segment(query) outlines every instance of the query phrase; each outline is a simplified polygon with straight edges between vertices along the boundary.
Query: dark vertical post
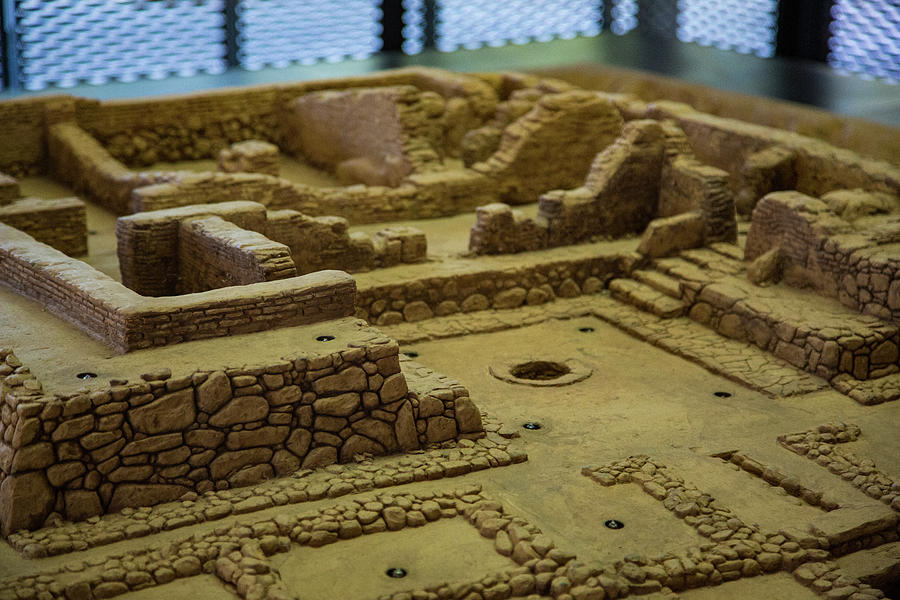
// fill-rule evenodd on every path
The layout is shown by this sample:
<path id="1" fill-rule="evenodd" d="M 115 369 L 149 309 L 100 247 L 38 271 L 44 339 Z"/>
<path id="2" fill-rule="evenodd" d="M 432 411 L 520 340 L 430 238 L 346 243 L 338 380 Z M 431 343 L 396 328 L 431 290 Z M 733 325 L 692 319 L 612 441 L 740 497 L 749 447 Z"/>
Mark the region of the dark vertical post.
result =
<path id="1" fill-rule="evenodd" d="M 611 30 L 613 19 L 614 0 L 599 0 L 601 7 L 602 30 L 606 31 Z"/>
<path id="2" fill-rule="evenodd" d="M 2 30 L 3 58 L 3 88 L 8 89 L 20 88 L 18 62 L 16 20 L 16 11 L 15 0 L 0 0 L 0 26 Z"/>
<path id="3" fill-rule="evenodd" d="M 809 59 L 823 62 L 827 61 L 829 46 L 831 16 L 834 0 L 780 0 L 778 8 L 776 43 L 776 55 L 782 57 Z"/>
<path id="4" fill-rule="evenodd" d="M 233 67 L 240 66 L 239 50 L 238 11 L 238 5 L 241 0 L 225 0 L 224 5 L 225 31 L 225 39 L 226 53 L 225 57 L 226 63 L 229 67 Z"/>
<path id="5" fill-rule="evenodd" d="M 659 37 L 675 39 L 677 35 L 677 23 L 678 9 L 676 0 L 639 0 L 637 17 L 638 21 L 636 30 L 642 33 Z"/>
<path id="6" fill-rule="evenodd" d="M 382 17 L 381 21 L 382 27 L 382 51 L 401 51 L 404 39 L 403 32 L 403 24 L 404 10 L 402 0 L 382 0 L 381 5 Z"/>
<path id="7" fill-rule="evenodd" d="M 424 48 L 435 48 L 436 46 L 438 9 L 437 0 L 423 0 L 424 10 Z"/>

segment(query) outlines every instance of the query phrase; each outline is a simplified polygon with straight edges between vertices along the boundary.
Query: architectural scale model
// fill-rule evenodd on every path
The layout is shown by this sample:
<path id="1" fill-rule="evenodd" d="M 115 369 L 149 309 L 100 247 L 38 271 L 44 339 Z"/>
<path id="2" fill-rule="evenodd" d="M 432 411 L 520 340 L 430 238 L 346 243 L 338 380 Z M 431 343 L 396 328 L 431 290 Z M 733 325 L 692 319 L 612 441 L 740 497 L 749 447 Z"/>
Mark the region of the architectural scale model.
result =
<path id="1" fill-rule="evenodd" d="M 580 87 L 560 79 L 515 73 L 459 74 L 415 67 L 346 79 L 220 90 L 184 96 L 104 102 L 61 94 L 0 102 L 0 584 L 0 599 L 91 598 L 424 599 L 809 598 L 871 600 L 897 594 L 900 575 L 900 208 L 899 145 L 857 151 L 836 146 L 838 117 L 812 136 L 704 112 L 683 103 Z"/>

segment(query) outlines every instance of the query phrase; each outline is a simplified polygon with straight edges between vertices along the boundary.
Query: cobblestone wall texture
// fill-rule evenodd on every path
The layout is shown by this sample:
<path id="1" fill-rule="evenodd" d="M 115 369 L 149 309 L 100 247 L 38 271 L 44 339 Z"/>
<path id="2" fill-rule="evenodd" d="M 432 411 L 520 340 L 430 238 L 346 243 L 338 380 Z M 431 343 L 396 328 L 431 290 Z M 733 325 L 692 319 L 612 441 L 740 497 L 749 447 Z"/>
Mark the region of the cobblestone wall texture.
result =
<path id="1" fill-rule="evenodd" d="M 354 339 L 336 349 L 308 353 L 262 366 L 198 372 L 173 379 L 168 368 L 141 375 L 144 382 L 114 384 L 107 390 L 50 396 L 8 348 L 0 351 L 0 483 L 0 528 L 5 536 L 15 529 L 38 527 L 53 510 L 72 520 L 175 500 L 187 493 L 250 485 L 298 470 L 352 460 L 356 454 L 378 455 L 462 437 L 476 438 L 483 435 L 480 414 L 460 384 L 415 365 L 411 369 L 416 388 L 411 394 L 401 367 L 398 345 L 374 330 L 360 327 Z"/>

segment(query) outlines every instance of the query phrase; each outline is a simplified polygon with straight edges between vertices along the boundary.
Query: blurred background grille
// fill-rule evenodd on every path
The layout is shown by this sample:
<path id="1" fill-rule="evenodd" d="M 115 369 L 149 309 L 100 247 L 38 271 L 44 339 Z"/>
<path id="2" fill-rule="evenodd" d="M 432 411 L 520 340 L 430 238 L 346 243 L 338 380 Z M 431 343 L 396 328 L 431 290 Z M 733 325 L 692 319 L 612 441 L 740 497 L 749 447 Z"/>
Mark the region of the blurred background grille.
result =
<path id="1" fill-rule="evenodd" d="M 445 52 L 474 48 L 613 34 L 650 36 L 767 57 L 778 56 L 819 60 L 839 70 L 892 81 L 900 81 L 900 0 L 0 0 L 3 36 L 0 46 L 0 81 L 7 87 L 31 90 L 46 88 L 221 72 L 230 67 L 248 70 L 369 57 L 385 49 L 411 54 L 434 50 Z"/>
<path id="2" fill-rule="evenodd" d="M 828 61 L 830 65 L 837 69 L 884 79 L 900 80 L 900 0 L 836 0 L 831 12 L 833 20 L 831 24 Z"/>

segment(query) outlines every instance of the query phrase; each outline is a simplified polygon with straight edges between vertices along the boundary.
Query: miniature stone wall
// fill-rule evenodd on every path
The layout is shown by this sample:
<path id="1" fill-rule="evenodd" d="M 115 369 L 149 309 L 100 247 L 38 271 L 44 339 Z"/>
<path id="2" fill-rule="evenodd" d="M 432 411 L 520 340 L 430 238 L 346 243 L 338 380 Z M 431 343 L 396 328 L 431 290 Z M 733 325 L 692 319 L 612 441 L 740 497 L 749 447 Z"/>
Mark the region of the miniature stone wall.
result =
<path id="1" fill-rule="evenodd" d="M 279 148 L 273 144 L 256 140 L 248 140 L 233 144 L 228 148 L 221 150 L 218 155 L 218 168 L 224 172 L 242 172 L 261 173 L 278 177 L 279 171 Z"/>
<path id="2" fill-rule="evenodd" d="M 691 244 L 736 240 L 733 197 L 728 185 L 728 172 L 701 164 L 692 156 L 683 131 L 651 120 L 634 120 L 626 124 L 620 137 L 595 157 L 583 186 L 568 190 L 553 190 L 541 196 L 538 219 L 528 219 L 514 213 L 501 203 L 480 207 L 470 237 L 470 250 L 480 254 L 502 254 L 585 242 L 596 236 L 622 237 L 643 232 L 654 218 L 697 212 L 702 222 L 702 234 Z M 651 241 L 648 245 L 659 248 L 667 245 Z M 651 235 L 664 230 L 659 226 L 651 231 Z"/>
<path id="3" fill-rule="evenodd" d="M 377 325 L 391 325 L 405 321 L 414 322 L 437 316 L 490 309 L 508 309 L 526 305 L 544 304 L 557 297 L 568 298 L 600 292 L 609 280 L 630 272 L 641 256 L 630 253 L 560 261 L 507 270 L 483 270 L 449 276 L 439 276 L 359 289 L 357 296 L 357 316 Z"/>
<path id="4" fill-rule="evenodd" d="M 236 285 L 245 285 L 266 281 L 272 281 L 298 276 L 289 247 L 273 241 L 261 234 L 241 228 L 216 216 L 190 218 L 181 222 L 178 237 L 179 293 L 192 293 Z"/>
<path id="5" fill-rule="evenodd" d="M 116 227 L 118 254 L 122 284 L 143 296 L 165 296 L 177 294 L 181 270 L 179 266 L 179 234 L 181 221 L 200 216 L 217 216 L 245 230 L 266 233 L 266 210 L 261 204 L 246 202 L 226 202 L 204 205 L 189 206 L 173 209 L 136 214 L 118 219 Z"/>
<path id="6" fill-rule="evenodd" d="M 683 297 L 689 307 L 689 317 L 714 329 L 727 337 L 751 343 L 799 368 L 829 380 L 844 373 L 858 380 L 874 379 L 900 371 L 898 364 L 900 341 L 900 329 L 897 325 L 880 321 L 874 317 L 863 315 L 851 321 L 844 315 L 832 316 L 821 314 L 809 319 L 797 313 L 797 307 L 776 307 L 763 300 L 754 300 L 739 288 L 723 283 L 684 282 Z"/>
<path id="7" fill-rule="evenodd" d="M 201 174 L 180 172 L 174 182 L 135 188 L 131 193 L 130 212 L 139 212 L 214 202 L 249 200 L 262 202 L 268 209 L 292 209 L 311 215 L 332 215 L 344 217 L 354 224 L 376 223 L 394 220 L 409 220 L 450 216 L 473 210 L 479 205 L 496 201 L 496 195 L 487 177 L 474 171 L 448 170 L 412 174 L 399 187 L 365 186 L 359 185 L 337 188 L 320 188 L 292 183 L 286 180 L 266 175 L 243 173 L 228 174 L 218 173 Z"/>
<path id="8" fill-rule="evenodd" d="M 13 228 L 0 224 L 0 281 L 18 293 L 38 301 L 56 314 L 121 352 L 206 338 L 224 336 L 322 321 L 350 315 L 354 309 L 355 283 L 349 275 L 336 271 L 323 271 L 305 276 L 168 298 L 148 298 L 141 296 L 81 261 L 73 259 Z"/>
<path id="9" fill-rule="evenodd" d="M 444 132 L 443 148 L 456 157 L 461 134 L 456 127 L 468 130 L 481 124 L 493 111 L 497 101 L 496 93 L 488 84 L 474 77 L 431 68 L 414 67 L 335 80 L 321 80 L 216 90 L 161 98 L 101 101 L 76 99 L 75 114 L 78 124 L 108 148 L 116 159 L 130 166 L 148 165 L 158 161 L 176 161 L 216 157 L 219 151 L 234 143 L 250 139 L 265 141 L 284 147 L 280 125 L 285 105 L 302 95 L 323 90 L 341 90 L 363 87 L 412 85 L 421 90 L 439 93 L 447 102 L 446 112 L 454 119 L 454 126 Z"/>
<path id="10" fill-rule="evenodd" d="M 131 191 L 136 188 L 175 179 L 178 174 L 161 172 L 145 173 L 133 172 L 111 156 L 99 142 L 75 124 L 70 122 L 53 124 L 48 130 L 47 135 L 51 172 L 59 179 L 116 214 L 125 214 L 129 212 Z"/>
<path id="11" fill-rule="evenodd" d="M 510 204 L 533 203 L 540 194 L 549 190 L 574 187 L 582 183 L 595 155 L 615 140 L 622 130 L 623 120 L 615 106 L 608 100 L 594 93 L 578 91 L 542 96 L 532 109 L 505 129 L 498 150 L 485 161 L 471 166 L 474 170 L 488 175 L 497 182 L 499 199 Z"/>
<path id="12" fill-rule="evenodd" d="M 464 436 L 472 438 L 483 435 L 480 417 L 465 388 L 443 377 L 419 378 L 417 393 L 410 393 L 400 363 L 397 344 L 372 329 L 360 328 L 347 345 L 293 357 L 258 367 L 199 372 L 173 379 L 168 368 L 144 375 L 142 382 L 111 385 L 109 390 L 50 396 L 41 394 L 40 385 L 8 349 L 0 351 L 2 422 L 0 429 L 0 528 L 4 536 L 19 528 L 38 528 L 49 513 L 55 511 L 74 521 L 105 513 L 176 500 L 187 493 L 250 485 L 299 470 L 352 460 L 358 454 L 383 454 Z"/>
<path id="13" fill-rule="evenodd" d="M 82 256 L 87 254 L 87 229 L 85 204 L 77 198 L 68 198 L 49 200 L 33 198 L 22 198 L 5 205 L 0 202 L 0 222 L 24 232 L 38 241 L 46 244 L 70 256 Z"/>
<path id="14" fill-rule="evenodd" d="M 796 285 L 811 286 L 825 295 L 837 298 L 844 305 L 887 321 L 900 323 L 900 265 L 893 251 L 894 244 L 900 239 L 900 228 L 889 218 L 885 218 L 885 226 L 880 229 L 876 227 L 868 234 L 857 233 L 848 222 L 838 216 L 822 201 L 796 192 L 776 192 L 766 196 L 757 204 L 745 248 L 745 259 L 753 260 L 772 248 L 777 248 L 784 263 L 785 280 Z"/>
<path id="15" fill-rule="evenodd" d="M 309 217 L 293 210 L 266 211 L 264 206 L 254 202 L 236 201 L 138 213 L 117 220 L 118 253 L 123 285 L 145 296 L 166 296 L 205 289 L 216 281 L 218 287 L 264 281 L 329 269 L 337 269 L 352 272 L 424 261 L 428 248 L 422 231 L 408 227 L 389 227 L 371 236 L 361 233 L 349 233 L 347 220 L 337 217 Z M 215 243 L 207 236 L 204 243 L 185 245 L 183 222 L 207 216 L 219 217 L 224 221 L 216 227 L 228 230 L 226 243 Z M 249 265 L 248 261 L 268 266 L 252 275 L 236 265 Z"/>
<path id="16" fill-rule="evenodd" d="M 287 245 L 299 273 L 307 273 L 325 269 L 338 269 L 350 272 L 356 272 L 397 265 L 421 262 L 426 259 L 427 247 L 425 236 L 421 231 L 410 227 L 388 227 L 372 236 L 359 232 L 349 232 L 347 220 L 339 217 L 310 217 L 293 210 L 281 210 L 267 212 L 266 232 L 269 238 Z"/>
<path id="17" fill-rule="evenodd" d="M 348 90 L 316 92 L 301 96 L 293 102 L 284 122 L 284 142 L 286 150 L 326 169 L 337 172 L 342 179 L 372 185 L 397 186 L 410 172 L 441 168 L 443 98 L 432 92 L 423 92 L 411 86 L 392 86 L 376 88 L 357 88 Z"/>
<path id="18" fill-rule="evenodd" d="M 740 174 L 749 160 L 751 164 L 760 158 L 753 155 L 773 147 L 779 147 L 778 153 L 794 155 L 793 172 L 786 172 L 779 167 L 779 172 L 785 181 L 795 182 L 795 189 L 805 194 L 819 196 L 833 190 L 858 188 L 900 194 L 900 168 L 887 162 L 866 158 L 848 150 L 837 148 L 823 141 L 776 129 L 702 113 L 686 105 L 662 100 L 649 106 L 647 116 L 660 119 L 671 118 L 683 129 L 699 159 L 734 174 Z M 741 183 L 739 176 L 733 182 Z"/>

